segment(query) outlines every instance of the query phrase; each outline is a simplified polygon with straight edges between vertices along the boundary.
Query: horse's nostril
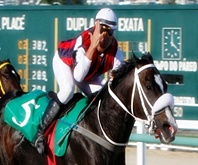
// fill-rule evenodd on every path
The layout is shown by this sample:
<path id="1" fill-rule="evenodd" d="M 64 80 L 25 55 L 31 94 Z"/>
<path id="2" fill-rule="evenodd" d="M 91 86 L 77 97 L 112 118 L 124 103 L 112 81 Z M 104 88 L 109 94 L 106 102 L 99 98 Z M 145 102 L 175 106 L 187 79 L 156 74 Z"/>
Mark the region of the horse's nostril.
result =
<path id="1" fill-rule="evenodd" d="M 176 133 L 173 132 L 175 132 L 174 128 L 169 124 L 164 124 L 163 127 L 164 130 L 168 132 L 172 135 Z"/>
<path id="2" fill-rule="evenodd" d="M 169 129 L 172 133 L 174 130 L 172 126 L 170 126 Z"/>
<path id="3" fill-rule="evenodd" d="M 168 130 L 169 130 L 170 125 L 168 124 L 163 124 L 163 129 Z"/>

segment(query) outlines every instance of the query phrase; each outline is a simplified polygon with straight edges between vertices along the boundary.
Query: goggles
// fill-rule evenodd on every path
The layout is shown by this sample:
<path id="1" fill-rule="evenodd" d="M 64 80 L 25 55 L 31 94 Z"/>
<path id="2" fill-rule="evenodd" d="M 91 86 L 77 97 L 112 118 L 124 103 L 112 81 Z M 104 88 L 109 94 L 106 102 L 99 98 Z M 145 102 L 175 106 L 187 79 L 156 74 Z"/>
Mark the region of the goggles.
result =
<path id="1" fill-rule="evenodd" d="M 113 35 L 114 31 L 114 30 L 109 27 L 105 25 L 100 25 L 100 33 L 107 32 L 108 35 L 111 36 Z"/>

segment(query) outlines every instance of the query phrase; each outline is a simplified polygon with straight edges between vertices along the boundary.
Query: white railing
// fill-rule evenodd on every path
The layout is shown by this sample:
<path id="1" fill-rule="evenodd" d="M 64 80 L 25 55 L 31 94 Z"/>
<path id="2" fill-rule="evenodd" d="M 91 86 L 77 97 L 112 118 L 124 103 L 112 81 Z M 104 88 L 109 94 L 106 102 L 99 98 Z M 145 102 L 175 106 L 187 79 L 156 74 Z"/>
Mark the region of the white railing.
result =
<path id="1" fill-rule="evenodd" d="M 132 143 L 136 142 L 137 148 L 137 165 L 145 165 L 145 161 L 146 153 L 145 155 L 146 147 L 146 143 L 160 144 L 160 141 L 155 139 L 151 136 L 145 134 L 145 130 L 143 127 L 142 123 L 136 122 L 135 125 L 137 129 L 137 134 L 133 134 L 132 132 L 129 144 L 130 146 L 132 141 Z M 173 141 L 173 145 L 163 145 L 163 149 L 165 146 L 167 150 L 170 149 L 177 149 L 177 148 L 189 150 L 191 149 L 188 147 L 192 147 L 192 151 L 198 151 L 198 138 L 182 137 L 176 137 L 176 139 L 174 143 Z M 198 121 L 196 120 L 176 120 L 179 129 L 184 130 L 198 130 Z M 133 136 L 135 137 L 133 140 Z M 174 145 L 175 144 L 177 145 Z"/>

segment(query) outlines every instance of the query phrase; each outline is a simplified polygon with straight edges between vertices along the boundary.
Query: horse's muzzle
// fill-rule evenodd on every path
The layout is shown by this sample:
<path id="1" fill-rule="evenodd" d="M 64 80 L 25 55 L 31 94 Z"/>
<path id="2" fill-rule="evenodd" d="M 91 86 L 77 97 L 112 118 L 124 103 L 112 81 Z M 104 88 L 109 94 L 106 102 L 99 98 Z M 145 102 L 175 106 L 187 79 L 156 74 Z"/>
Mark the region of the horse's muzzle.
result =
<path id="1" fill-rule="evenodd" d="M 156 137 L 160 138 L 161 143 L 168 144 L 173 141 L 175 140 L 175 135 L 178 129 L 177 123 L 176 122 L 171 112 L 171 109 L 168 107 L 166 107 L 163 111 L 159 111 L 161 112 L 155 114 L 154 119 L 156 126 L 157 127 L 155 131 L 156 135 Z M 163 120 L 163 124 L 162 122 Z"/>

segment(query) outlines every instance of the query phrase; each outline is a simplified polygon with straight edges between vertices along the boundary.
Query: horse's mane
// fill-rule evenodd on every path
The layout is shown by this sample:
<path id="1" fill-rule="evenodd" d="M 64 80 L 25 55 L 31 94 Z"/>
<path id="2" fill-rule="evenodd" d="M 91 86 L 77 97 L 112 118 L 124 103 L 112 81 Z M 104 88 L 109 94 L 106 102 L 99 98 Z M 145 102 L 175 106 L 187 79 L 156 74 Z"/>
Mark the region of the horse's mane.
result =
<path id="1" fill-rule="evenodd" d="M 148 54 L 143 54 L 141 58 L 139 58 L 134 54 L 128 60 L 124 61 L 125 62 L 121 65 L 120 66 L 117 70 L 112 71 L 113 76 L 114 78 L 112 83 L 112 87 L 115 87 L 122 79 L 126 77 L 126 74 L 127 76 L 129 72 L 135 68 L 135 66 L 139 65 L 143 65 L 151 63 L 153 63 L 153 59 L 151 55 L 149 54 L 151 53 L 146 53 Z"/>
<path id="2" fill-rule="evenodd" d="M 114 78 L 111 84 L 111 88 L 115 88 L 119 83 L 121 81 L 127 76 L 130 71 L 134 69 L 137 65 L 143 65 L 151 63 L 153 63 L 153 59 L 150 53 L 144 54 L 139 59 L 133 52 L 133 54 L 129 59 L 124 61 L 123 64 L 121 64 L 117 70 L 113 70 L 112 73 Z M 99 95 L 103 94 L 104 92 L 108 90 L 108 86 L 107 83 L 106 83 L 101 90 Z M 94 97 L 99 93 L 97 92 L 96 92 L 92 94 L 90 98 L 89 96 L 89 101 L 87 102 L 91 102 Z M 101 96 L 97 97 L 99 99 L 100 97 Z"/>

